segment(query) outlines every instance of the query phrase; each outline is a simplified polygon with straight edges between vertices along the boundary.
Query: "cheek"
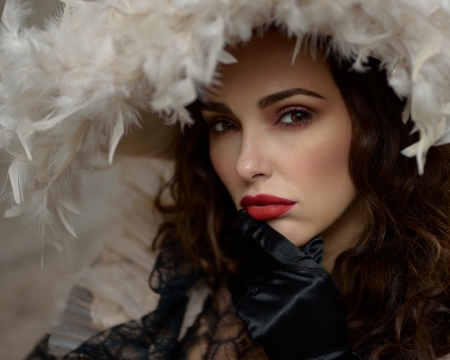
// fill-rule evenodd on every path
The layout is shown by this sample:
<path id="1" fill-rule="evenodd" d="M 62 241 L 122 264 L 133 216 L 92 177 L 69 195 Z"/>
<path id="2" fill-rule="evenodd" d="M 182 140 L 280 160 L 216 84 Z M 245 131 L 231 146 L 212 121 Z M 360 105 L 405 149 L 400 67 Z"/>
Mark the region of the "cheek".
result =
<path id="1" fill-rule="evenodd" d="M 315 209 L 323 215 L 327 214 L 333 216 L 342 211 L 355 199 L 355 190 L 350 176 L 349 167 L 349 158 L 351 143 L 351 126 L 350 119 L 344 116 L 340 121 L 328 122 L 328 124 L 336 124 L 333 126 L 329 126 L 314 137 L 304 142 L 302 149 L 302 156 L 297 157 L 295 174 L 306 200 Z"/>
<path id="2" fill-rule="evenodd" d="M 349 174 L 349 169 L 348 164 L 350 148 L 351 134 L 339 131 L 331 136 L 325 136 L 315 139 L 313 144 L 303 150 L 303 158 L 298 163 L 298 171 L 304 174 L 303 178 L 313 187 L 319 183 L 328 185 L 331 189 L 339 186 L 338 180 L 342 177 L 348 178 Z"/>
<path id="3" fill-rule="evenodd" d="M 348 165 L 351 143 L 351 123 L 347 116 L 336 120 L 324 122 L 325 125 L 310 132 L 300 141 L 285 142 L 286 146 L 291 145 L 289 154 L 284 147 L 284 158 L 279 153 L 278 169 L 283 169 L 283 182 L 285 194 L 294 194 L 299 207 L 286 218 L 272 220 L 268 223 L 298 246 L 303 246 L 315 235 L 322 234 L 340 219 L 347 211 L 356 198 L 356 191 L 351 179 Z"/>
<path id="4" fill-rule="evenodd" d="M 297 159 L 292 159 L 296 162 L 298 171 L 303 173 L 303 178 L 313 181 L 327 182 L 331 187 L 336 179 L 327 177 L 331 174 L 344 176 L 349 174 L 349 169 L 348 165 L 352 134 L 352 130 L 351 121 L 344 104 L 340 104 L 340 106 L 333 107 L 331 111 L 319 121 L 311 131 L 298 143 Z"/>

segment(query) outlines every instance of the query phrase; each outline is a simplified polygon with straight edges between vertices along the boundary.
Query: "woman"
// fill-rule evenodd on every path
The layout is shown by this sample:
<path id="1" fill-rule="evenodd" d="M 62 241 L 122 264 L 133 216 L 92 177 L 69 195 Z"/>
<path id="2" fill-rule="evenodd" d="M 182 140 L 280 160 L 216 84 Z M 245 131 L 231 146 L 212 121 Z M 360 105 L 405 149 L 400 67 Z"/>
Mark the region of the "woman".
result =
<path id="1" fill-rule="evenodd" d="M 448 199 L 445 195 L 450 154 L 448 147 L 433 148 L 428 155 L 428 163 L 439 162 L 422 176 L 417 175 L 415 161 L 401 155 L 400 150 L 415 141 L 410 134 L 410 126 L 401 121 L 405 103 L 396 97 L 378 68 L 379 62 L 372 59 L 368 73 L 347 72 L 348 64 L 339 65 L 333 55 L 325 59 L 320 50 L 316 60 L 302 53 L 291 66 L 292 41 L 277 30 L 269 30 L 262 39 L 257 38 L 231 52 L 239 62 L 221 68 L 221 84 L 191 107 L 197 118 L 195 124 L 181 136 L 176 157 L 177 173 L 170 184 L 175 205 L 169 207 L 159 206 L 163 213 L 173 213 L 176 220 L 166 222 L 159 231 L 163 245 L 173 239 L 181 241 L 190 257 L 210 280 L 212 289 L 226 292 L 220 279 L 231 274 L 246 242 L 232 229 L 236 209 L 245 208 L 253 219 L 265 221 L 277 234 L 266 228 L 258 230 L 270 235 L 269 243 L 284 244 L 288 240 L 303 250 L 318 233 L 323 239 L 322 264 L 340 290 L 346 306 L 348 331 L 355 353 L 368 358 L 434 358 L 448 353 L 448 283 L 448 214 L 439 210 L 448 208 Z M 237 309 L 271 359 L 312 358 L 317 355 L 332 358 L 351 358 L 344 322 L 331 285 L 311 286 L 310 281 L 289 276 L 287 281 L 279 268 L 273 276 L 282 277 L 285 283 L 270 290 L 275 298 L 272 310 L 249 315 L 248 311 L 261 305 L 257 302 L 239 305 L 244 297 L 239 283 L 231 287 Z M 128 324 L 94 337 L 68 357 L 92 356 L 107 340 L 120 345 L 117 335 L 130 328 Z M 294 249 L 264 249 L 272 255 L 262 254 L 249 243 L 247 263 L 261 255 L 260 266 L 268 266 L 272 258 L 299 256 Z M 188 356 L 205 340 L 196 336 L 202 327 L 197 323 L 182 343 L 184 355 Z M 233 348 L 236 358 L 264 358 L 264 353 L 247 337 L 247 347 Z M 209 338 L 204 355 L 219 359 L 224 349 L 216 343 L 225 340 Z M 229 298 L 217 298 L 208 319 L 219 317 L 217 309 L 229 305 Z M 179 349 L 164 345 L 168 358 L 180 356 Z M 245 286 L 261 286 L 265 281 L 244 279 Z M 279 336 L 263 326 L 270 318 Z M 234 341 L 242 329 L 234 318 Z M 287 323 L 280 315 L 281 309 L 290 315 Z M 307 275 L 315 274 L 319 269 L 307 269 Z M 285 302 L 287 296 L 294 303 L 295 307 Z M 303 294 L 308 286 L 313 288 L 307 295 Z M 140 346 L 132 340 L 128 338 L 126 343 Z M 420 192 L 427 192 L 425 203 Z M 312 344 L 301 340 L 312 337 Z M 251 224 L 251 220 L 243 218 L 244 224 Z M 282 293 L 287 284 L 289 293 Z"/>
<path id="2" fill-rule="evenodd" d="M 65 358 L 69 359 L 136 358 L 228 358 L 231 350 L 233 358 L 309 359 L 314 358 L 436 358 L 450 353 L 448 296 L 449 280 L 448 199 L 449 150 L 446 146 L 429 148 L 425 172 L 422 176 L 424 147 L 416 135 L 411 135 L 412 122 L 402 123 L 410 105 L 396 96 L 403 90 L 392 74 L 403 71 L 401 65 L 390 74 L 379 70 L 382 61 L 370 58 L 363 62 L 365 49 L 360 50 L 355 68 L 364 67 L 364 74 L 349 71 L 353 63 L 340 48 L 333 52 L 337 37 L 321 41 L 316 32 L 306 44 L 306 52 L 299 51 L 299 43 L 272 29 L 260 40 L 254 36 L 248 44 L 229 50 L 213 86 L 201 92 L 199 101 L 188 107 L 196 121 L 177 141 L 175 176 L 168 185 L 175 203 L 169 205 L 157 200 L 156 207 L 169 218 L 160 227 L 156 244 L 160 253 L 151 278 L 151 287 L 162 296 L 158 308 L 140 320 L 117 326 L 95 335 Z M 186 335 L 177 341 L 187 301 L 186 293 L 201 276 L 208 281 L 212 294 Z M 113 153 L 123 127 L 122 111 L 113 131 L 110 147 Z M 60 186 L 74 174 L 51 173 L 48 186 Z M 46 131 L 62 120 L 56 118 L 35 124 L 34 131 Z M 188 85 L 181 82 L 177 96 L 190 101 Z M 424 115 L 415 106 L 421 98 L 415 93 L 411 100 L 414 114 Z M 418 170 L 414 161 L 399 152 L 408 146 L 407 155 L 418 154 Z M 76 153 L 90 150 L 84 142 L 75 143 Z M 25 152 L 30 140 L 17 130 Z M 63 225 L 69 230 L 64 211 L 56 210 Z M 79 139 L 90 135 L 84 124 L 78 135 Z M 131 119 L 132 110 L 125 105 L 120 108 Z M 242 208 L 249 212 L 240 211 L 238 225 L 234 221 L 236 210 Z M 228 279 L 236 313 L 232 308 L 230 293 L 226 287 Z M 417 67 L 411 73 L 415 82 L 420 71 Z M 47 356 L 44 349 L 33 358 Z M 10 109 L 18 100 L 11 95 Z M 123 44 L 114 43 L 119 54 Z M 388 76 L 397 93 L 387 84 Z M 179 117 L 185 113 L 176 107 Z M 305 5 L 305 15 L 312 9 Z"/>
<path id="3" fill-rule="evenodd" d="M 192 256 L 209 264 L 216 258 L 217 268 L 204 270 L 217 276 L 224 255 L 216 256 L 205 226 L 212 211 L 221 222 L 214 224 L 218 232 L 231 227 L 227 222 L 235 209 L 247 208 L 251 217 L 264 221 L 298 247 L 303 248 L 316 234 L 321 234 L 324 242 L 322 265 L 332 276 L 346 304 L 348 330 L 355 351 L 374 358 L 386 355 L 402 358 L 443 356 L 448 353 L 448 297 L 445 290 L 449 280 L 446 268 L 448 249 L 448 200 L 444 196 L 447 186 L 449 147 L 431 148 L 427 159 L 430 170 L 420 177 L 413 161 L 401 155 L 400 150 L 414 142 L 410 124 L 403 124 L 402 119 L 405 103 L 391 91 L 377 60 L 372 59 L 365 75 L 348 71 L 350 64 L 339 64 L 333 56 L 313 61 L 309 56 L 300 56 L 292 67 L 290 61 L 293 43 L 276 31 L 272 31 L 231 53 L 239 60 L 237 64 L 224 66 L 221 73 L 222 85 L 202 100 L 198 107 L 207 126 L 199 120 L 180 140 L 177 172 L 171 189 L 176 200 L 179 221 L 174 222 L 178 238 L 184 239 L 186 249 L 192 247 Z M 185 225 L 188 220 L 181 216 L 189 204 L 198 204 L 198 208 L 190 208 L 196 216 L 189 224 L 193 235 L 187 234 Z M 284 198 L 283 206 L 277 206 L 279 199 L 251 198 L 266 193 Z M 229 245 L 230 239 L 225 236 L 217 238 L 219 250 Z M 204 242 L 189 243 L 202 230 Z M 201 141 L 209 127 L 209 152 L 206 143 Z M 253 206 L 265 203 L 270 206 L 262 208 Z M 201 254 L 205 247 L 211 253 Z M 209 166 L 208 152 L 214 172 Z M 225 186 L 224 190 L 215 173 Z M 419 204 L 426 198 L 426 204 Z"/>

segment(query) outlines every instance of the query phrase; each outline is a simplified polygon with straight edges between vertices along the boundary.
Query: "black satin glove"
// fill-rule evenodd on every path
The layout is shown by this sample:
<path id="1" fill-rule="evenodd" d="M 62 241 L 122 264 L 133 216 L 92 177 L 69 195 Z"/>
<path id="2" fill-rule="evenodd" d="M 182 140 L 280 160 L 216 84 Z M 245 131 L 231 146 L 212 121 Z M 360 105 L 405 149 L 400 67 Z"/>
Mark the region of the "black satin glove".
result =
<path id="1" fill-rule="evenodd" d="M 346 330 L 343 311 L 338 292 L 327 273 L 321 265 L 322 249 L 322 239 L 319 235 L 310 241 L 303 252 L 265 222 L 253 220 L 245 210 L 240 210 L 238 216 L 239 225 L 243 234 L 242 244 L 248 256 L 248 260 L 240 270 L 239 277 L 231 280 L 229 286 L 235 308 L 241 318 L 247 323 L 249 331 L 253 338 L 261 344 L 270 359 L 284 360 L 299 359 L 353 359 L 359 357 L 353 355 Z"/>

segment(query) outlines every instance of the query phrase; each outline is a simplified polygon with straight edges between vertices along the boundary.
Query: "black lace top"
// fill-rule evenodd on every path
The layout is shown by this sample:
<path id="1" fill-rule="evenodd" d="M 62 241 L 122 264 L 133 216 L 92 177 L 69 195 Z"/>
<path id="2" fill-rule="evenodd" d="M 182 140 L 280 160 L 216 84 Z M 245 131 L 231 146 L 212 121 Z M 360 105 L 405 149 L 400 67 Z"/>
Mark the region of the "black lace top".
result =
<path id="1" fill-rule="evenodd" d="M 167 240 L 161 249 L 149 279 L 149 287 L 161 296 L 156 310 L 138 320 L 132 321 L 110 328 L 95 335 L 83 343 L 75 350 L 61 358 L 50 355 L 48 349 L 49 335 L 43 338 L 25 360 L 184 360 L 231 360 L 268 359 L 262 347 L 251 338 L 246 325 L 236 312 L 226 285 L 226 280 L 218 281 L 214 289 L 214 297 L 209 296 L 203 305 L 203 309 L 182 339 L 178 341 L 180 330 L 188 301 L 187 291 L 203 276 L 200 272 L 196 272 L 189 259 L 183 256 L 178 241 Z M 354 357 L 364 359 L 371 349 L 366 349 Z M 394 360 L 394 356 L 383 356 L 381 360 Z"/>
<path id="2" fill-rule="evenodd" d="M 212 360 L 229 359 L 265 359 L 266 355 L 260 345 L 252 340 L 245 324 L 234 310 L 229 293 L 223 280 L 217 283 L 214 300 L 211 296 L 206 300 L 202 311 L 181 341 L 177 341 L 188 300 L 186 293 L 202 275 L 195 271 L 190 261 L 183 256 L 176 241 L 166 241 L 161 250 L 149 280 L 150 288 L 161 296 L 157 309 L 139 320 L 132 321 L 113 327 L 95 335 L 72 352 L 65 356 L 63 360 L 135 360 L 149 359 L 153 360 L 174 359 Z M 26 360 L 57 360 L 58 358 L 48 354 L 48 337 L 45 337 Z"/>

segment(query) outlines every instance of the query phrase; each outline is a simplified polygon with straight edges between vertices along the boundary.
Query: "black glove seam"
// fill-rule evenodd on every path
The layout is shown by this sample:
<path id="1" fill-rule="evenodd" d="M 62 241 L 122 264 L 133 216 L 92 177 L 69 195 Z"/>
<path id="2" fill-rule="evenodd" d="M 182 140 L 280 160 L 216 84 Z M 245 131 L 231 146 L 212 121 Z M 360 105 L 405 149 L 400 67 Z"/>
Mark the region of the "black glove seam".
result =
<path id="1" fill-rule="evenodd" d="M 328 274 L 325 269 L 321 268 L 313 268 L 305 267 L 289 266 L 285 266 L 285 269 L 290 271 L 297 270 L 303 271 L 314 272 L 318 273 L 319 272 L 323 272 L 327 274 Z"/>

